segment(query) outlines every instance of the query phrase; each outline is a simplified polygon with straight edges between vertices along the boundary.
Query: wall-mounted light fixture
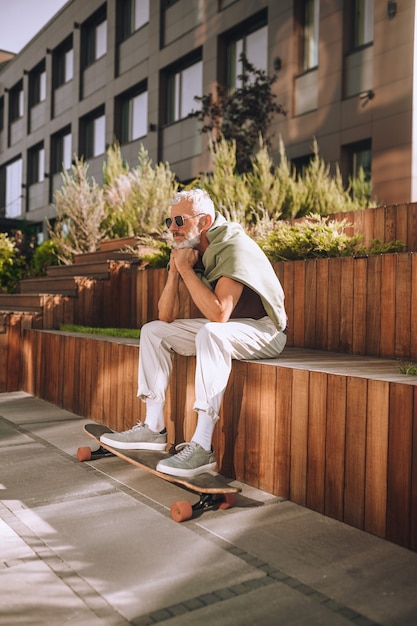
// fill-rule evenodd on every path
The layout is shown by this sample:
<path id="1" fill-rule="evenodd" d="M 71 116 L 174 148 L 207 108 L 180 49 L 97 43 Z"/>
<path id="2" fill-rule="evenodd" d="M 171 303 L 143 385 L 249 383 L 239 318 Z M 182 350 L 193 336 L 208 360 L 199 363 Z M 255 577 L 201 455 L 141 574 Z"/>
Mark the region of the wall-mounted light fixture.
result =
<path id="1" fill-rule="evenodd" d="M 277 72 L 281 70 L 282 68 L 282 61 L 280 57 L 275 57 L 274 59 L 273 66 L 275 71 Z"/>
<path id="2" fill-rule="evenodd" d="M 362 102 L 362 107 L 365 107 L 371 99 L 372 100 L 375 96 L 374 90 L 370 89 L 368 90 L 358 93 L 358 97 Z"/>
<path id="3" fill-rule="evenodd" d="M 158 129 L 156 124 L 152 123 L 150 123 L 149 126 L 149 132 L 156 132 Z"/>
<path id="4" fill-rule="evenodd" d="M 397 12 L 397 2 L 392 0 L 389 0 L 387 3 L 387 15 L 389 19 L 390 19 L 394 18 Z"/>
<path id="5" fill-rule="evenodd" d="M 359 98 L 361 99 L 365 99 L 369 100 L 373 99 L 375 95 L 372 89 L 366 91 L 364 91 L 359 94 Z"/>

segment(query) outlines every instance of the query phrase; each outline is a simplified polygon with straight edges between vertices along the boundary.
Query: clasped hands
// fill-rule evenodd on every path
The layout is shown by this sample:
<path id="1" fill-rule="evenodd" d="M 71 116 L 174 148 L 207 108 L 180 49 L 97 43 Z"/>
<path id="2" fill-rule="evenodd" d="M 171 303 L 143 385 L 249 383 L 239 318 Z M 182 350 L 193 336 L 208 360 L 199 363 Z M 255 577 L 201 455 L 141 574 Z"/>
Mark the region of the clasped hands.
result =
<path id="1" fill-rule="evenodd" d="M 193 268 L 198 260 L 199 256 L 198 250 L 191 248 L 175 248 L 171 250 L 170 265 L 171 270 L 176 269 L 179 274 L 181 275 L 186 271 Z"/>

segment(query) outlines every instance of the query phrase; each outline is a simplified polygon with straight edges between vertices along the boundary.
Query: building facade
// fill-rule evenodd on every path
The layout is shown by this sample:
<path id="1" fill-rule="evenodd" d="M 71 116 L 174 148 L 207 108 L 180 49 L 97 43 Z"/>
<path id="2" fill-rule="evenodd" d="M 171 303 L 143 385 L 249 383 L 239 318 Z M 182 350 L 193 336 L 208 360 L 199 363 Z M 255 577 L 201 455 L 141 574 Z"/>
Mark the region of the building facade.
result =
<path id="1" fill-rule="evenodd" d="M 153 162 L 166 161 L 180 180 L 186 181 L 211 168 L 206 136 L 200 133 L 198 120 L 188 114 L 199 107 L 194 98 L 214 91 L 218 83 L 231 89 L 238 84 L 241 51 L 256 67 L 278 76 L 273 86 L 277 101 L 285 107 L 287 115 L 277 115 L 272 125 L 274 158 L 278 159 L 279 137 L 283 139 L 288 158 L 298 166 L 311 156 L 314 138 L 318 143 L 321 157 L 334 168 L 338 164 L 346 181 L 362 165 L 372 179 L 373 195 L 379 204 L 398 204 L 417 200 L 416 105 L 416 8 L 413 0 L 166 0 L 69 0 L 47 25 L 14 57 L 0 51 L 0 218 L 37 223 L 41 232 L 45 218 L 54 219 L 53 192 L 62 185 L 61 170 L 70 168 L 74 153 L 89 163 L 88 175 L 101 182 L 106 147 L 118 139 L 124 159 L 135 168 L 141 143 L 146 147 Z"/>

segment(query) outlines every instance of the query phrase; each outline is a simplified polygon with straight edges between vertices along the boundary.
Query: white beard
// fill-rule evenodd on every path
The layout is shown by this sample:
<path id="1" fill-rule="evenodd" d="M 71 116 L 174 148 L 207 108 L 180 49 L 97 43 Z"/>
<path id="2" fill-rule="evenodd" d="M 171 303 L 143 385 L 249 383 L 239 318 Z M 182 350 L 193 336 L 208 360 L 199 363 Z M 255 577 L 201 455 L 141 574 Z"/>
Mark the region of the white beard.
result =
<path id="1" fill-rule="evenodd" d="M 173 247 L 177 249 L 191 248 L 195 248 L 199 245 L 201 240 L 201 237 L 202 236 L 198 235 L 194 237 L 182 242 L 177 244 L 174 240 L 174 242 Z"/>

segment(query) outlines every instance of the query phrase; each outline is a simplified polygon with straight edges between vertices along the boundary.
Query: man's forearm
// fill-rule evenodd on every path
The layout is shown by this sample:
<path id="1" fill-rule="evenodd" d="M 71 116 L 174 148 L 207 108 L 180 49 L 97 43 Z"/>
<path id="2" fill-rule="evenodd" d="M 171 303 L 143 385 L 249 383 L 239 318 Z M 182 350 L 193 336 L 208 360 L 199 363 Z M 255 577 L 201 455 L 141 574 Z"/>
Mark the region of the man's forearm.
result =
<path id="1" fill-rule="evenodd" d="M 167 281 L 160 297 L 158 304 L 158 314 L 160 320 L 170 322 L 177 318 L 179 314 L 179 286 L 180 276 L 176 273 L 169 272 Z"/>

